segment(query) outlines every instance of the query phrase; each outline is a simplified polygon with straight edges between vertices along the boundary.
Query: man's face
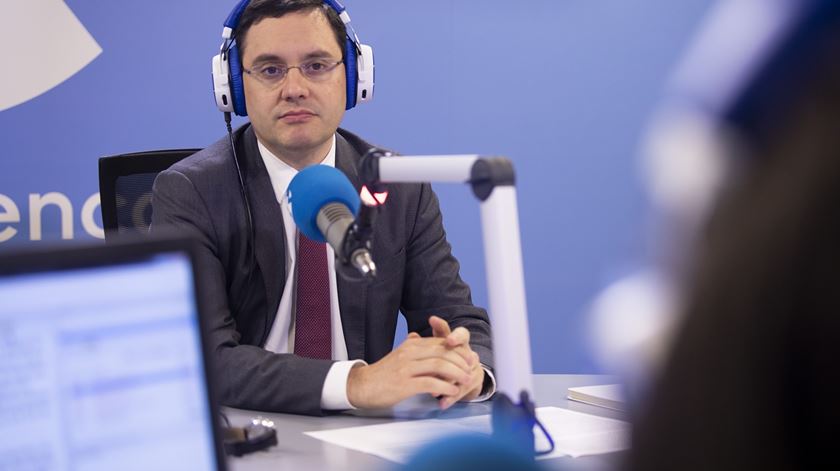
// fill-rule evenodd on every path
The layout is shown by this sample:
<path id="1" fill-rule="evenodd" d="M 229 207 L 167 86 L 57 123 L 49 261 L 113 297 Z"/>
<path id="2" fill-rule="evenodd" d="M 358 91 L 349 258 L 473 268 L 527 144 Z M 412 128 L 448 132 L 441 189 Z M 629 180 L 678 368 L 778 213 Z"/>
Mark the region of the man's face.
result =
<path id="1" fill-rule="evenodd" d="M 322 80 L 314 82 L 304 77 L 299 69 L 290 69 L 282 81 L 272 86 L 267 85 L 248 74 L 243 74 L 247 111 L 255 132 L 261 142 L 280 158 L 287 158 L 312 152 L 328 152 L 330 140 L 343 117 L 346 100 L 346 83 L 344 65 L 340 64 Z M 334 62 L 342 60 L 342 52 L 324 14 L 318 10 L 291 13 L 279 18 L 265 18 L 253 25 L 246 34 L 244 55 L 241 60 L 244 68 L 254 70 L 268 64 L 288 66 L 296 66 L 313 59 L 325 59 Z"/>

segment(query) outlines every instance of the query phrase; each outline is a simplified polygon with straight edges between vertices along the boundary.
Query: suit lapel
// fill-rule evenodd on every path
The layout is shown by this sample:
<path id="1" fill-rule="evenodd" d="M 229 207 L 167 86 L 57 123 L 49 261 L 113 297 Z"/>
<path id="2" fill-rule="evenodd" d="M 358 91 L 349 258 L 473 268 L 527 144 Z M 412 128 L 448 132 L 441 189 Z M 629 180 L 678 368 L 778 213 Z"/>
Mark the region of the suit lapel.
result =
<path id="1" fill-rule="evenodd" d="M 252 214 L 253 222 L 256 257 L 265 285 L 266 292 L 268 321 L 260 345 L 264 343 L 275 318 L 285 283 L 285 233 L 281 208 L 276 198 L 266 169 L 260 155 L 253 129 L 249 126 L 243 134 L 244 157 L 240 160 L 246 167 L 243 172 Z"/>
<path id="2" fill-rule="evenodd" d="M 367 291 L 368 284 L 362 281 L 351 281 L 337 273 L 341 270 L 353 270 L 353 267 L 341 267 L 336 263 L 338 293 L 342 324 L 349 359 L 365 359 L 365 335 Z M 346 175 L 358 192 L 362 186 L 359 179 L 356 165 L 360 156 L 356 151 L 340 134 L 336 132 L 336 167 Z"/>

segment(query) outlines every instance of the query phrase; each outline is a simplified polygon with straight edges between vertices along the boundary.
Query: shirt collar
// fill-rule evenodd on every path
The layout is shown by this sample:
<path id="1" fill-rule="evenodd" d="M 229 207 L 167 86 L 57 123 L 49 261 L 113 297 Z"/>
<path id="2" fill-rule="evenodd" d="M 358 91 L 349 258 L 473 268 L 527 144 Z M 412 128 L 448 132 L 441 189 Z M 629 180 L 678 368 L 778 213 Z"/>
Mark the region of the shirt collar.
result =
<path id="1" fill-rule="evenodd" d="M 277 200 L 281 202 L 289 184 L 298 171 L 276 156 L 257 139 L 258 148 L 262 159 L 269 175 Z M 320 164 L 335 167 L 336 141 L 335 133 L 333 134 L 329 151 Z"/>

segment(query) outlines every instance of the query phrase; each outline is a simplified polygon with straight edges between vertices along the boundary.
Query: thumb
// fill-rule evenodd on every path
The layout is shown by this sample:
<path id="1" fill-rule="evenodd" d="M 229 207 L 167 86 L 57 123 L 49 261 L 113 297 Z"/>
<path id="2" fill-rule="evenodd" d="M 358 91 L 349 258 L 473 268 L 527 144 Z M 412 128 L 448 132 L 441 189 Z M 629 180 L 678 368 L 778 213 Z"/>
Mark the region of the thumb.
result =
<path id="1" fill-rule="evenodd" d="M 466 328 L 462 327 L 458 327 L 453 331 L 446 337 L 446 343 L 448 347 L 454 347 L 460 345 L 469 345 L 470 337 L 470 332 Z"/>
<path id="2" fill-rule="evenodd" d="M 451 332 L 451 330 L 447 322 L 443 319 L 437 316 L 431 316 L 429 319 L 429 324 L 432 329 L 434 337 L 443 338 L 447 337 Z"/>

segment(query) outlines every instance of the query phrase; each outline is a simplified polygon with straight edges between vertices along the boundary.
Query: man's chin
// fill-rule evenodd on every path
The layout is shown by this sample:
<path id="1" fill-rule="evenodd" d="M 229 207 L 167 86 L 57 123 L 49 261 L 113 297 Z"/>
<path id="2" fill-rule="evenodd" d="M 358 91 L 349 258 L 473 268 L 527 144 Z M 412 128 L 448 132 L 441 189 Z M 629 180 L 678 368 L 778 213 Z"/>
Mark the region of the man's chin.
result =
<path id="1" fill-rule="evenodd" d="M 321 142 L 323 142 L 323 138 L 304 126 L 300 126 L 292 129 L 284 128 L 280 130 L 276 135 L 278 141 L 282 143 L 286 148 L 299 150 L 318 145 Z"/>
<path id="2" fill-rule="evenodd" d="M 306 139 L 290 139 L 286 140 L 281 140 L 282 147 L 290 151 L 297 152 L 305 152 L 314 149 L 323 144 L 324 140 Z"/>
<path id="3" fill-rule="evenodd" d="M 283 149 L 287 152 L 302 153 L 306 153 L 317 149 L 321 146 L 325 146 L 332 136 L 332 134 L 315 136 L 309 133 L 282 133 L 275 136 L 275 142 L 278 148 Z M 326 153 L 328 148 L 323 151 Z"/>

